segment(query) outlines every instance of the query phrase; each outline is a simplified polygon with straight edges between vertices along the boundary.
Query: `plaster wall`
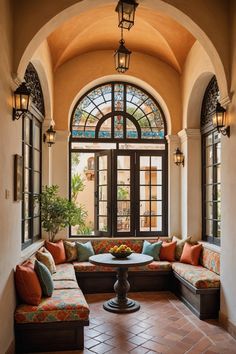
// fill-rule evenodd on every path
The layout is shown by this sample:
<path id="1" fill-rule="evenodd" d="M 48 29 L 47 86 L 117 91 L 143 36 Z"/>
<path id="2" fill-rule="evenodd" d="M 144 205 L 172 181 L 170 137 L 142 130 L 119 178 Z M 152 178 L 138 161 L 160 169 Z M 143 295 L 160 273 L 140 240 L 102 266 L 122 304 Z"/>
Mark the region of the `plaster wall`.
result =
<path id="1" fill-rule="evenodd" d="M 232 31 L 231 42 L 232 46 L 231 61 L 232 78 L 231 85 L 232 101 L 228 108 L 228 116 L 231 132 L 230 138 L 222 137 L 222 218 L 222 234 L 221 257 L 222 290 L 221 303 L 221 313 L 235 326 L 236 326 L 236 284 L 235 280 L 236 264 L 235 249 L 236 251 L 236 227 L 235 223 L 236 207 L 236 177 L 235 179 L 236 163 L 235 155 L 236 147 L 236 2 L 231 0 L 231 25 Z M 235 327 L 234 326 L 234 334 L 236 335 Z"/>
<path id="2" fill-rule="evenodd" d="M 113 60 L 112 61 L 113 51 L 99 51 L 82 55 L 68 62 L 59 68 L 55 73 L 54 90 L 55 94 L 54 103 L 54 117 L 56 124 L 58 130 L 65 130 L 69 128 L 68 116 L 71 109 L 71 105 L 78 93 L 82 88 L 91 82 L 99 78 L 116 73 Z M 133 77 L 135 83 L 135 78 L 142 80 L 153 88 L 162 98 L 168 108 L 171 120 L 171 133 L 177 133 L 181 128 L 181 106 L 179 103 L 181 100 L 181 94 L 179 76 L 177 72 L 168 65 L 150 56 L 135 52 L 132 55 L 132 64 L 129 71 L 129 76 Z M 125 73 L 122 77 L 125 82 L 126 78 Z"/>
<path id="3" fill-rule="evenodd" d="M 19 138 L 21 133 L 21 121 L 12 121 L 12 89 L 16 89 L 11 77 L 12 67 L 12 50 L 11 46 L 12 40 L 12 25 L 11 12 L 12 14 L 11 2 L 7 0 L 2 0 L 0 3 L 0 90 L 0 152 L 0 164 L 1 168 L 0 179 L 0 222 L 1 238 L 0 271 L 0 353 L 5 353 L 13 340 L 13 316 L 15 305 L 15 293 L 13 279 L 13 269 L 16 263 L 20 259 L 21 239 L 20 223 L 21 217 L 21 211 L 20 202 L 13 202 L 13 158 L 15 153 L 21 155 L 21 142 Z M 9 195 L 6 199 L 6 193 Z"/>

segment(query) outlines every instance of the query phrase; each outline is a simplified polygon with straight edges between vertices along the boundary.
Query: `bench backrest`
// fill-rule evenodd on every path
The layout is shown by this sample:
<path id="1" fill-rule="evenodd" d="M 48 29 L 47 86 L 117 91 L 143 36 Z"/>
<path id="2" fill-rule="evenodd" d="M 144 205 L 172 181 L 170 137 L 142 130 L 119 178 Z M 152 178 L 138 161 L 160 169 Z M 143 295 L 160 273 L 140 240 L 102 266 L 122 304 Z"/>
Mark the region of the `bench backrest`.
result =
<path id="1" fill-rule="evenodd" d="M 200 259 L 200 264 L 204 267 L 214 272 L 219 275 L 220 275 L 220 254 L 203 246 L 203 248 Z"/>

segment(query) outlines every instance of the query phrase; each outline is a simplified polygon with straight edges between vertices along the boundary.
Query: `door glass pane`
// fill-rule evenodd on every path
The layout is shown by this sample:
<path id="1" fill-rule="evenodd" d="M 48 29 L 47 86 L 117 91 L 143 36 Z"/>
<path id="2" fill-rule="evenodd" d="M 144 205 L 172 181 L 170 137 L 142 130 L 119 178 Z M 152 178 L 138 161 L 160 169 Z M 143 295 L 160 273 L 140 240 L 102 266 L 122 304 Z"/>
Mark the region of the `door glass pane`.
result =
<path id="1" fill-rule="evenodd" d="M 33 204 L 34 208 L 34 216 L 39 216 L 40 212 L 39 208 L 39 204 L 35 199 L 34 201 L 34 206 Z"/>
<path id="2" fill-rule="evenodd" d="M 151 231 L 162 231 L 162 218 L 157 216 L 151 216 Z"/>
<path id="3" fill-rule="evenodd" d="M 206 167 L 206 184 L 209 184 L 213 182 L 213 176 L 212 171 L 213 171 L 212 167 L 208 167 L 207 169 Z"/>
<path id="4" fill-rule="evenodd" d="M 151 214 L 154 215 L 162 215 L 162 202 L 158 201 L 152 201 L 151 204 Z"/>
<path id="5" fill-rule="evenodd" d="M 107 185 L 107 171 L 99 171 L 99 184 L 102 185 Z"/>
<path id="6" fill-rule="evenodd" d="M 210 219 L 213 219 L 213 203 L 211 202 L 207 202 L 206 205 L 206 217 Z"/>
<path id="7" fill-rule="evenodd" d="M 117 171 L 117 184 L 121 184 L 123 185 L 130 184 L 130 171 L 127 171 L 123 170 L 121 171 Z"/>
<path id="8" fill-rule="evenodd" d="M 210 186 L 206 186 L 206 201 L 212 201 L 212 192 L 213 190 L 212 185 L 208 185 Z"/>
<path id="9" fill-rule="evenodd" d="M 98 221 L 98 227 L 99 231 L 104 231 L 106 232 L 108 228 L 107 219 L 107 217 L 99 216 Z"/>
<path id="10" fill-rule="evenodd" d="M 107 202 L 99 202 L 99 215 L 107 216 Z"/>
<path id="11" fill-rule="evenodd" d="M 124 201 L 118 201 L 117 204 L 117 215 L 130 215 L 130 202 Z"/>
<path id="12" fill-rule="evenodd" d="M 150 190 L 149 186 L 140 186 L 140 200 L 150 200 Z"/>
<path id="13" fill-rule="evenodd" d="M 117 199 L 120 200 L 130 200 L 130 187 L 128 186 L 117 186 Z"/>
<path id="14" fill-rule="evenodd" d="M 219 163 L 221 162 L 221 143 L 217 143 L 216 146 L 216 162 Z"/>
<path id="15" fill-rule="evenodd" d="M 150 171 L 140 171 L 140 184 L 145 185 L 149 185 L 150 183 Z"/>
<path id="16" fill-rule="evenodd" d="M 162 198 L 162 186 L 151 186 L 151 199 L 154 200 L 161 200 Z"/>
<path id="17" fill-rule="evenodd" d="M 34 236 L 36 236 L 40 234 L 40 219 L 41 218 L 37 217 L 36 218 L 35 217 L 33 221 L 34 227 Z"/>
<path id="18" fill-rule="evenodd" d="M 150 215 L 150 203 L 149 201 L 145 202 L 146 201 L 141 201 L 140 204 L 140 215 Z"/>
<path id="19" fill-rule="evenodd" d="M 220 220 L 221 220 L 221 204 L 219 201 L 217 204 L 217 219 Z"/>
<path id="20" fill-rule="evenodd" d="M 34 172 L 34 191 L 37 195 L 38 194 L 40 193 L 40 174 L 38 172 Z"/>
<path id="21" fill-rule="evenodd" d="M 221 181 L 221 165 L 217 165 L 217 182 L 220 183 Z"/>
<path id="22" fill-rule="evenodd" d="M 120 232 L 129 232 L 130 230 L 130 217 L 117 217 L 117 231 Z"/>
<path id="23" fill-rule="evenodd" d="M 107 201 L 107 186 L 99 186 L 99 201 Z"/>
<path id="24" fill-rule="evenodd" d="M 151 165 L 153 169 L 157 170 L 161 170 L 162 168 L 162 157 L 160 156 L 152 156 L 151 159 Z"/>
<path id="25" fill-rule="evenodd" d="M 34 170 L 39 171 L 40 171 L 40 155 L 39 151 L 38 151 L 34 149 L 33 152 L 34 150 Z"/>
<path id="26" fill-rule="evenodd" d="M 151 174 L 151 184 L 160 184 L 161 186 L 162 182 L 162 172 L 160 171 L 153 171 L 152 169 Z"/>
<path id="27" fill-rule="evenodd" d="M 28 218 L 29 216 L 29 196 L 28 194 L 24 194 L 24 219 Z"/>
<path id="28" fill-rule="evenodd" d="M 107 156 L 99 156 L 99 170 L 107 170 Z"/>
<path id="29" fill-rule="evenodd" d="M 24 165 L 25 167 L 29 167 L 30 151 L 30 150 L 29 146 L 25 145 L 24 146 Z"/>
<path id="30" fill-rule="evenodd" d="M 208 146 L 212 144 L 212 134 L 211 134 L 207 136 L 206 139 L 206 146 Z"/>
<path id="31" fill-rule="evenodd" d="M 150 169 L 150 157 L 148 156 L 140 156 L 140 170 L 146 170 Z"/>
<path id="32" fill-rule="evenodd" d="M 221 200 L 221 185 L 219 184 L 217 184 L 216 189 L 216 200 Z"/>
<path id="33" fill-rule="evenodd" d="M 29 238 L 29 230 L 30 232 L 29 227 L 29 220 L 25 220 L 24 223 L 24 242 L 28 240 L 29 240 L 30 236 Z"/>
<path id="34" fill-rule="evenodd" d="M 130 168 L 130 156 L 118 156 L 117 159 L 117 169 L 125 169 L 129 170 Z"/>
<path id="35" fill-rule="evenodd" d="M 219 221 L 217 224 L 217 237 L 221 237 L 221 224 Z"/>
<path id="36" fill-rule="evenodd" d="M 146 232 L 144 231 L 150 231 L 150 216 L 146 216 L 144 217 L 140 217 L 140 231 Z"/>

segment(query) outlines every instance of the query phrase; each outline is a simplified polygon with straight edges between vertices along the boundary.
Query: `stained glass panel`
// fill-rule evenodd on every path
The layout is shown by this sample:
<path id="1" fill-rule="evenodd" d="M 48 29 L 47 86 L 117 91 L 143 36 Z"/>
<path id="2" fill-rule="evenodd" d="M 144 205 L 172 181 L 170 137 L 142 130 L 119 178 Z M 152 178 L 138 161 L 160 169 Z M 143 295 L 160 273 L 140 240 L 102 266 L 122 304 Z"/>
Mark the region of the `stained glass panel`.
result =
<path id="1" fill-rule="evenodd" d="M 72 121 L 72 138 L 101 138 L 122 140 L 127 138 L 130 139 L 164 139 L 165 135 L 164 117 L 160 108 L 150 96 L 135 86 L 126 84 L 121 82 L 117 82 L 99 86 L 87 93 L 78 103 L 74 110 Z M 131 119 L 134 119 L 140 127 L 141 137 L 138 131 Z M 98 124 L 101 118 L 107 118 L 102 125 Z M 115 114 L 117 111 L 122 112 L 122 115 Z"/>

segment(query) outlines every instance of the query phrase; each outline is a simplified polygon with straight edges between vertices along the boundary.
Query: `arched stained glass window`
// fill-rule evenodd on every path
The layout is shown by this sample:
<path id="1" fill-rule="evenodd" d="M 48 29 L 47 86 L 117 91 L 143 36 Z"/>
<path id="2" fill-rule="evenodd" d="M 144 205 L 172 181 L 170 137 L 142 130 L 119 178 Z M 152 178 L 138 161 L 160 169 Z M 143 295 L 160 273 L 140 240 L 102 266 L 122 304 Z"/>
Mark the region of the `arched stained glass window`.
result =
<path id="1" fill-rule="evenodd" d="M 166 125 L 163 113 L 157 102 L 145 91 L 131 84 L 119 82 L 108 83 L 95 87 L 81 98 L 76 105 L 73 111 L 71 125 L 72 138 L 106 140 L 113 140 L 117 141 L 124 140 L 129 140 L 133 141 L 137 140 L 164 139 L 166 132 Z"/>

